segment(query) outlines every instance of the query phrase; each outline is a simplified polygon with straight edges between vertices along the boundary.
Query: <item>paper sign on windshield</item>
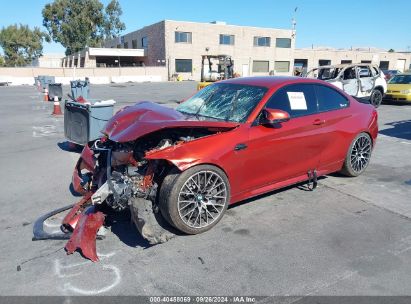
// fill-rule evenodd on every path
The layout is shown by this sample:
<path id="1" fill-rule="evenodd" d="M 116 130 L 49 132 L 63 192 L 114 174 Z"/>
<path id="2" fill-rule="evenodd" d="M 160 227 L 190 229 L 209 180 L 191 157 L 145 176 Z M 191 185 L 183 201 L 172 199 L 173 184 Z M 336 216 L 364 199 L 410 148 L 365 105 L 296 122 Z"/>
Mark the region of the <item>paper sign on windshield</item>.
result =
<path id="1" fill-rule="evenodd" d="M 303 92 L 287 92 L 288 97 L 290 104 L 291 111 L 292 110 L 307 110 L 307 105 L 304 94 Z"/>

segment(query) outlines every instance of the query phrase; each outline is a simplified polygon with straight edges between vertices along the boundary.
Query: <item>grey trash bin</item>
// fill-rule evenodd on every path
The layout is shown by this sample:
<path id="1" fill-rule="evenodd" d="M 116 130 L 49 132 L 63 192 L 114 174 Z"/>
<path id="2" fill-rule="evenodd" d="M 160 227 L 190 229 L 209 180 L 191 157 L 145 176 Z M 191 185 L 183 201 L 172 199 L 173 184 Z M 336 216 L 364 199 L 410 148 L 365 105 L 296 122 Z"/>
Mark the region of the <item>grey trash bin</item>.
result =
<path id="1" fill-rule="evenodd" d="M 61 101 L 63 93 L 62 92 L 62 84 L 60 83 L 52 83 L 48 85 L 48 92 L 49 100 L 53 100 L 52 101 L 57 97 L 59 101 L 60 99 Z"/>
<path id="2" fill-rule="evenodd" d="M 115 102 L 104 102 L 93 100 L 91 104 L 87 104 L 71 101 L 65 101 L 64 124 L 65 137 L 70 141 L 80 145 L 84 145 L 101 137 L 102 135 L 101 130 L 103 130 L 107 122 L 113 115 L 113 107 Z"/>
<path id="3" fill-rule="evenodd" d="M 87 100 L 89 97 L 89 80 L 87 79 L 84 81 L 80 80 L 70 81 L 71 91 L 71 95 L 73 99 L 77 100 L 80 96 L 84 98 L 83 99 Z"/>
<path id="4" fill-rule="evenodd" d="M 38 79 L 40 82 L 42 89 L 48 89 L 48 85 L 51 84 L 55 83 L 55 78 L 54 76 L 50 76 L 40 75 L 39 74 Z"/>

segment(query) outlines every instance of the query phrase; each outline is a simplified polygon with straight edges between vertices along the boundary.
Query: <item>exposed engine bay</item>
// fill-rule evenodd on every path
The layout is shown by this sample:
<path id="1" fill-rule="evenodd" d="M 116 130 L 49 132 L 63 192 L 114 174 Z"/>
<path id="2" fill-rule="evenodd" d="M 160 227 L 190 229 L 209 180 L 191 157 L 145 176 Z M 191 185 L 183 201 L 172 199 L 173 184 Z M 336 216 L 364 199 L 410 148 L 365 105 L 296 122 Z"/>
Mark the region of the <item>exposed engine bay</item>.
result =
<path id="1" fill-rule="evenodd" d="M 96 205 L 105 202 L 109 206 L 115 210 L 123 210 L 128 207 L 130 197 L 134 197 L 150 199 L 154 204 L 158 186 L 164 176 L 170 168 L 170 165 L 161 161 L 149 161 L 144 158 L 147 153 L 161 150 L 212 134 L 217 132 L 202 128 L 194 129 L 182 129 L 162 130 L 145 136 L 133 142 L 123 144 L 112 142 L 109 140 L 100 140 L 95 142 L 91 149 L 94 153 L 96 160 L 96 166 L 93 174 L 86 184 L 82 185 L 83 189 L 94 193 L 91 197 L 92 203 Z"/>

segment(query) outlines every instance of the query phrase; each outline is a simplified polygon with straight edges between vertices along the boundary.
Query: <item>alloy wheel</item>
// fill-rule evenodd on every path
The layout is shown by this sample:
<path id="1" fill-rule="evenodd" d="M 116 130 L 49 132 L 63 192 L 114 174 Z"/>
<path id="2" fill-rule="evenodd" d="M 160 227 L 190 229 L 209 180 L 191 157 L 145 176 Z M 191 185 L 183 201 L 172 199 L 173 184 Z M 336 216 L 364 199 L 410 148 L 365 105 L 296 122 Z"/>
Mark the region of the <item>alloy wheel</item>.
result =
<path id="1" fill-rule="evenodd" d="M 206 227 L 218 220 L 224 210 L 227 200 L 228 193 L 226 184 L 223 178 L 215 172 L 206 170 L 198 172 L 190 176 L 184 184 L 181 189 L 178 196 L 178 213 L 183 222 L 190 227 L 198 229 Z"/>
<path id="2" fill-rule="evenodd" d="M 382 101 L 382 94 L 379 90 L 375 90 L 372 95 L 371 102 L 375 108 L 379 107 Z"/>
<path id="3" fill-rule="evenodd" d="M 351 168 L 357 173 L 359 173 L 363 171 L 368 165 L 371 155 L 371 149 L 372 145 L 369 137 L 364 135 L 363 135 L 359 137 L 358 137 L 353 146 L 351 151 L 350 160 Z"/>

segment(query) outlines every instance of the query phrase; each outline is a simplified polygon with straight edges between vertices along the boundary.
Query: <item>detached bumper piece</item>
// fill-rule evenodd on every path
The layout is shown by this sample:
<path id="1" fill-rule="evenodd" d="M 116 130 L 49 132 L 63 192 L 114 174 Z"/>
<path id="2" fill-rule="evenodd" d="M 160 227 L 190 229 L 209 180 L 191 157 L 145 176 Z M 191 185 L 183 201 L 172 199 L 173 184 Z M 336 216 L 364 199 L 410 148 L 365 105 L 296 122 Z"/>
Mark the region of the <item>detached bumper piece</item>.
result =
<path id="1" fill-rule="evenodd" d="M 70 239 L 67 243 L 65 247 L 68 254 L 71 254 L 77 250 L 80 250 L 83 256 L 89 259 L 94 262 L 99 261 L 96 251 L 96 239 L 97 233 L 100 228 L 104 223 L 105 215 L 101 212 L 96 210 L 94 206 L 91 206 L 84 210 L 84 211 L 81 215 Z"/>
<path id="2" fill-rule="evenodd" d="M 42 240 L 49 240 L 47 239 L 60 240 L 69 239 L 71 235 L 70 233 L 56 232 L 58 233 L 49 233 L 45 231 L 44 230 L 44 222 L 49 218 L 73 207 L 73 205 L 68 205 L 70 206 L 63 207 L 50 212 L 44 215 L 37 219 L 33 226 L 33 235 L 32 239 L 33 241 Z"/>

